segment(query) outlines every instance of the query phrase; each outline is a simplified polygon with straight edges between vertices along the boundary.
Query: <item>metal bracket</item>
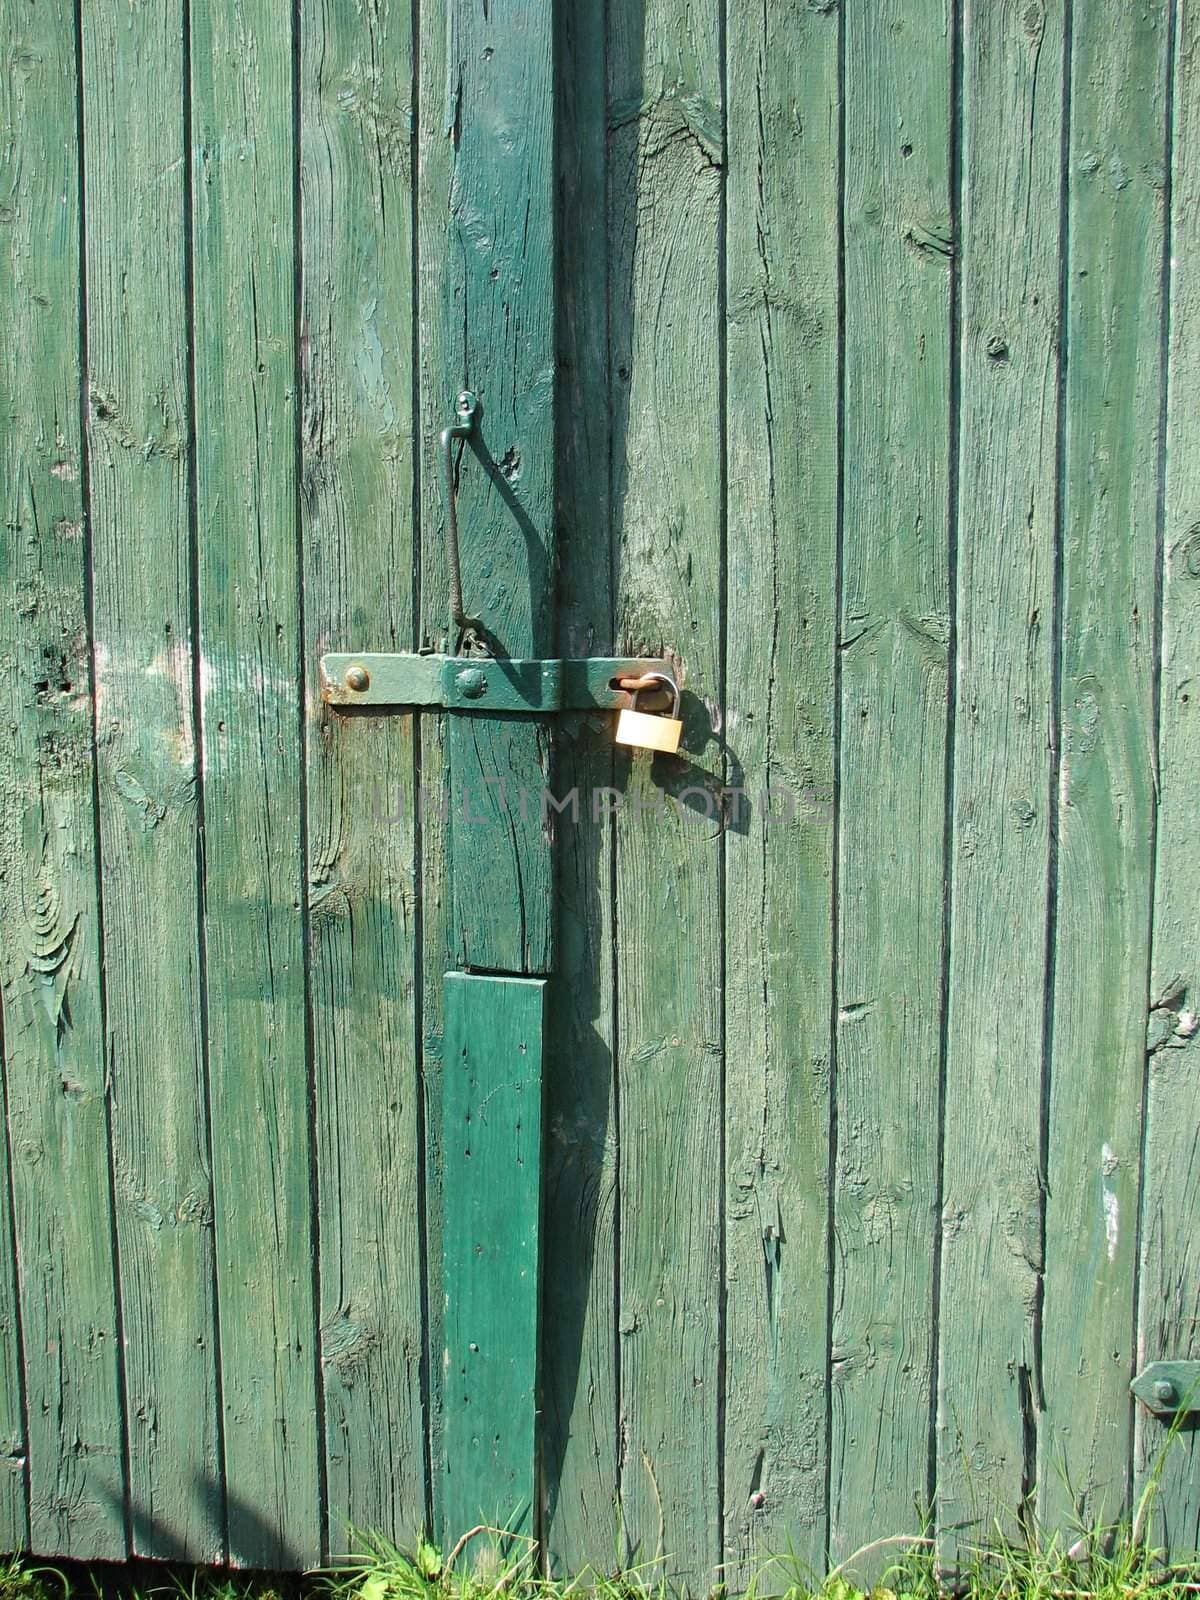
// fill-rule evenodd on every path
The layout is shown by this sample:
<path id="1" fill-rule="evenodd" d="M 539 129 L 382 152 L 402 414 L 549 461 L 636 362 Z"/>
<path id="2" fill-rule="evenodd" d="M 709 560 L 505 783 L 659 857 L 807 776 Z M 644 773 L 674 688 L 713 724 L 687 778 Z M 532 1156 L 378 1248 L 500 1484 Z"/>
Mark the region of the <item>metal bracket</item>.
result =
<path id="1" fill-rule="evenodd" d="M 1149 1363 L 1131 1383 L 1131 1391 L 1151 1412 L 1162 1417 L 1200 1412 L 1200 1360 L 1166 1360 Z"/>
<path id="2" fill-rule="evenodd" d="M 632 706 L 632 695 L 615 682 L 657 673 L 674 676 L 669 662 L 650 658 L 595 658 L 552 660 L 513 660 L 508 658 L 375 653 L 345 654 L 325 654 L 320 661 L 321 698 L 336 707 L 443 707 L 451 710 L 538 714 L 572 710 L 620 710 Z"/>

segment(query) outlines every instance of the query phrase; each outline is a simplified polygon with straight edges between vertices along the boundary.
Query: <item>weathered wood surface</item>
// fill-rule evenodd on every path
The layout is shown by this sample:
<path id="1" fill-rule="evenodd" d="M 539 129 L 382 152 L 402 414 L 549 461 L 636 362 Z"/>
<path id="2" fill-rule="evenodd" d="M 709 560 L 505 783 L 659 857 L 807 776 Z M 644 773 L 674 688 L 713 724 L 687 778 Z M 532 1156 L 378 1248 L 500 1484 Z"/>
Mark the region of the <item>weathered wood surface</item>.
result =
<path id="1" fill-rule="evenodd" d="M 127 10 L 90 4 L 83 13 L 82 109 L 86 272 L 87 462 L 94 618 L 94 674 L 108 1070 L 129 1449 L 128 1502 L 133 1550 L 142 1555 L 218 1561 L 225 1550 L 224 1484 L 218 1404 L 212 1185 L 199 941 L 195 604 L 189 499 L 192 437 L 188 352 L 187 193 L 183 12 L 177 5 Z"/>
<path id="2" fill-rule="evenodd" d="M 938 1521 L 947 1529 L 946 1559 L 991 1536 L 998 1518 L 1014 1534 L 1014 1518 L 1033 1488 L 1041 1405 L 1043 1043 L 1047 970 L 1046 926 L 1050 837 L 1054 593 L 1058 470 L 1060 203 L 1065 18 L 1062 6 L 969 2 L 963 12 L 959 374 L 956 504 L 957 531 L 955 749 L 949 872 L 951 885 L 937 1458 Z"/>
<path id="3" fill-rule="evenodd" d="M 308 1560 L 344 1547 L 350 1522 L 405 1541 L 484 1509 L 484 1491 L 442 1506 L 466 1415 L 444 1405 L 444 1254 L 470 1219 L 442 1132 L 443 976 L 457 962 L 544 968 L 558 917 L 558 967 L 546 990 L 547 1170 L 540 1494 L 531 1471 L 536 1295 L 501 1297 L 523 1360 L 514 1442 L 531 1505 L 556 1571 L 661 1552 L 673 1578 L 738 1585 L 787 1543 L 814 1563 L 915 1523 L 914 1499 L 934 1501 L 946 1556 L 1030 1492 L 1050 1532 L 1115 1516 L 1151 1475 L 1166 1431 L 1127 1394 L 1143 1361 L 1195 1357 L 1193 700 L 1195 550 L 1194 19 L 1188 6 L 913 0 L 761 9 L 643 0 L 561 11 L 525 4 L 298 6 L 282 23 L 256 0 L 163 9 L 0 0 L 8 47 L 0 95 L 1 496 L 0 919 L 8 1167 L 0 1187 L 0 1540 L 54 1554 Z M 668 650 L 685 678 L 685 750 L 678 762 L 613 753 L 609 717 L 558 716 L 554 770 L 544 724 L 323 709 L 316 663 L 326 649 L 449 649 L 439 433 L 464 382 L 482 393 L 481 437 L 458 460 L 467 603 L 514 656 Z M 1192 1434 L 1166 1458 L 1156 1532 L 1180 1551 L 1200 1541 Z M 480 825 L 483 760 L 537 790 L 528 836 Z M 540 786 L 579 800 L 542 833 Z"/>
<path id="4" fill-rule="evenodd" d="M 725 1105 L 727 1240 L 726 1404 L 724 1444 L 725 1579 L 735 1591 L 746 1586 L 769 1558 L 788 1550 L 818 1570 L 824 1562 L 828 1452 L 827 1363 L 831 1037 L 830 980 L 833 958 L 834 760 L 838 499 L 839 11 L 833 7 L 767 8 L 730 10 L 726 269 L 728 497 L 726 783 L 736 791 L 725 836 L 727 956 Z M 789 1573 L 775 1566 L 758 1578 L 772 1588 L 787 1584 Z"/>
<path id="5" fill-rule="evenodd" d="M 578 796 L 557 818 L 557 934 L 555 972 L 548 988 L 548 1046 L 545 1074 L 543 1301 L 552 1311 L 543 1321 L 543 1527 L 552 1572 L 573 1572 L 616 1544 L 619 1380 L 617 1277 L 619 1123 L 614 1069 L 616 925 L 612 891 L 615 839 L 611 807 L 595 797 L 614 784 L 612 720 L 604 715 L 558 718 L 553 790 L 559 801 Z M 606 248 L 608 164 L 605 14 L 600 6 L 561 8 L 555 67 L 560 249 L 558 253 L 558 411 L 574 420 L 557 432 L 557 544 L 560 562 L 558 648 L 568 657 L 610 653 L 614 647 L 608 384 L 608 261 Z"/>
<path id="6" fill-rule="evenodd" d="M 80 201 L 76 144 L 76 40 L 70 6 L 31 8 L 7 1 L 0 9 L 6 61 L 0 80 L 0 199 L 6 232 L 0 259 L 3 533 L 0 545 L 0 719 L 0 976 L 8 1142 L 5 1180 L 0 1188 L 0 1538 L 6 1549 L 32 1544 L 47 1553 L 121 1557 L 125 1552 L 123 1443 L 108 1147 L 93 800 L 91 667 L 86 606 L 83 463 L 80 432 Z M 16 1320 L 11 1195 L 20 1249 L 21 1325 Z"/>
<path id="7" fill-rule="evenodd" d="M 913 1496 L 928 1497 L 938 1185 L 940 1032 L 943 994 L 944 833 L 948 655 L 952 641 L 950 580 L 951 298 L 952 259 L 950 10 L 944 0 L 889 0 L 877 7 L 847 9 L 844 56 L 844 375 L 839 858 L 833 1277 L 830 1547 L 838 1560 L 887 1529 L 902 1533 L 913 1525 Z"/>
<path id="8" fill-rule="evenodd" d="M 305 1040 L 299 691 L 299 596 L 296 565 L 294 219 L 291 34 L 269 6 L 245 1 L 236 8 L 196 8 L 190 38 L 195 356 L 195 486 L 200 667 L 199 718 L 204 835 L 203 907 L 227 1524 L 230 1560 L 269 1570 L 314 1565 L 322 1557 L 309 1102 Z"/>
<path id="9" fill-rule="evenodd" d="M 301 284 L 298 379 L 301 393 L 301 550 L 307 731 L 308 914 L 319 1207 L 320 1330 L 329 1551 L 346 1550 L 350 1527 L 416 1530 L 428 1516 L 426 1468 L 422 1129 L 415 987 L 420 931 L 413 717 L 336 714 L 319 704 L 315 663 L 329 647 L 406 651 L 414 646 L 415 499 L 412 160 L 414 47 L 408 6 L 329 7 L 307 3 L 300 8 Z"/>
<path id="10" fill-rule="evenodd" d="M 541 1307 L 538 1294 L 541 1196 L 529 1173 L 541 1168 L 545 980 L 453 973 L 445 975 L 445 1037 L 442 1154 L 446 1206 L 443 1225 L 446 1360 L 442 1515 L 447 1534 L 456 1539 L 480 1522 L 527 1538 L 535 1532 L 536 1362 Z"/>
<path id="11" fill-rule="evenodd" d="M 617 819 L 617 1078 L 621 1127 L 619 1315 L 622 1447 L 619 1480 L 623 1558 L 664 1561 L 663 1574 L 709 1583 L 721 1551 L 719 1417 L 723 1299 L 721 922 L 722 648 L 722 464 L 720 300 L 721 187 L 724 158 L 719 12 L 708 0 L 685 13 L 665 0 L 616 0 L 609 12 L 608 78 L 610 309 L 609 403 L 612 429 L 615 622 L 618 648 L 675 656 L 685 693 L 683 743 L 678 758 L 619 751 L 615 779 L 625 803 Z"/>
<path id="12" fill-rule="evenodd" d="M 455 472 L 465 608 L 493 654 L 530 658 L 554 653 L 554 314 L 553 17 L 547 6 L 515 0 L 493 10 L 462 4 L 448 9 L 446 126 L 441 131 L 453 145 L 453 168 L 441 204 L 448 211 L 441 308 L 455 362 L 440 372 L 444 426 L 451 421 L 457 388 L 472 389 L 481 403 L 473 434 L 457 455 Z M 549 780 L 549 729 L 542 721 L 459 716 L 449 722 L 452 799 L 451 844 L 455 950 L 460 966 L 540 974 L 550 970 L 553 939 L 553 838 L 541 821 L 541 792 Z"/>
<path id="13" fill-rule="evenodd" d="M 1068 356 L 1065 382 L 1057 864 L 1046 1211 L 1044 1393 L 1048 1425 L 1039 1432 L 1039 1511 L 1052 1530 L 1111 1521 L 1129 1502 L 1135 1296 L 1156 772 L 1154 698 L 1162 389 L 1163 267 L 1169 7 L 1074 9 L 1072 37 L 1065 324 Z"/>
<path id="14" fill-rule="evenodd" d="M 1200 1359 L 1200 1156 L 1195 1109 L 1200 972 L 1197 962 L 1197 908 L 1200 904 L 1200 873 L 1193 844 L 1199 794 L 1200 732 L 1195 721 L 1200 704 L 1200 464 L 1190 433 L 1200 410 L 1200 281 L 1186 266 L 1200 238 L 1200 18 L 1192 5 L 1178 7 L 1173 86 L 1173 150 L 1168 152 L 1170 285 L 1165 474 L 1161 532 L 1162 592 L 1158 762 L 1159 797 L 1147 1040 L 1148 1067 L 1136 1369 L 1165 1358 Z M 1136 1409 L 1135 1502 L 1157 1474 L 1159 1486 L 1150 1532 L 1155 1541 L 1177 1551 L 1200 1549 L 1200 1432 L 1183 1428 L 1163 1459 L 1167 1427 L 1139 1405 Z"/>

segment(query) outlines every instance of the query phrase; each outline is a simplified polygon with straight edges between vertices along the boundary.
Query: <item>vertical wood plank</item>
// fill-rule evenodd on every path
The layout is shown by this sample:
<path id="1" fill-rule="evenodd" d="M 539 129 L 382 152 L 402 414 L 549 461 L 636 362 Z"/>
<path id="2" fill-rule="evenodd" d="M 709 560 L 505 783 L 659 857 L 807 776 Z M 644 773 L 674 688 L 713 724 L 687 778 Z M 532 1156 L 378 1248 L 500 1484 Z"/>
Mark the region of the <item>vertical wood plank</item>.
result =
<path id="1" fill-rule="evenodd" d="M 544 1537 L 551 1569 L 562 1576 L 611 1559 L 617 1543 L 616 1505 L 618 1374 L 616 1343 L 617 1114 L 613 1067 L 615 910 L 612 897 L 613 827 L 603 792 L 613 784 L 612 716 L 557 717 L 554 791 L 564 810 L 556 817 L 558 914 L 555 973 L 548 991 L 543 1299 L 550 1311 L 543 1324 Z M 609 478 L 608 349 L 606 7 L 560 7 L 555 59 L 560 244 L 558 251 L 558 410 L 571 421 L 557 431 L 559 591 L 558 654 L 581 657 L 613 651 Z"/>
<path id="2" fill-rule="evenodd" d="M 666 1557 L 665 1577 L 707 1588 L 722 1550 L 718 1421 L 722 1313 L 722 1073 L 720 891 L 722 746 L 712 727 L 722 704 L 722 505 L 720 289 L 723 133 L 720 11 L 714 2 L 681 10 L 664 0 L 615 0 L 610 9 L 609 81 L 611 322 L 610 353 L 617 646 L 621 651 L 674 654 L 685 690 L 683 747 L 679 758 L 618 753 L 615 778 L 625 804 L 617 818 L 620 1040 L 617 1067 L 621 1114 L 621 1511 L 628 1558 Z"/>
<path id="3" fill-rule="evenodd" d="M 1142 1085 L 1145 1059 L 1155 768 L 1153 701 L 1161 392 L 1162 278 L 1168 5 L 1140 9 L 1075 7 L 1072 33 L 1064 517 L 1058 838 L 1047 1215 L 1044 1384 L 1049 1421 L 1039 1444 L 1040 1510 L 1050 1529 L 1112 1521 L 1128 1501 Z"/>
<path id="4" fill-rule="evenodd" d="M 0 360 L 3 417 L 0 648 L 3 736 L 0 743 L 0 942 L 7 1119 L 6 1167 L 0 1198 L 0 1547 L 118 1558 L 125 1553 L 123 1447 L 105 1092 L 94 820 L 85 526 L 80 428 L 80 276 L 75 24 L 70 5 L 31 8 L 5 0 L 0 13 L 6 60 L 0 83 L 0 196 L 5 232 L 0 258 L 0 300 L 6 324 Z M 10 1186 L 19 1230 L 25 1374 L 20 1373 Z M 31 1401 L 28 1437 L 22 1409 L 22 1380 Z"/>
<path id="5" fill-rule="evenodd" d="M 450 67 L 449 28 L 426 13 L 415 44 L 418 77 L 417 170 L 414 178 L 416 235 L 418 423 L 419 543 L 416 592 L 418 648 L 454 649 L 450 626 L 444 528 L 446 511 L 438 437 L 454 399 L 452 373 L 458 369 L 458 351 L 450 274 L 452 220 L 446 203 L 455 159 L 452 137 L 456 104 Z M 418 802 L 417 837 L 420 886 L 418 1022 L 424 1093 L 424 1145 L 428 1304 L 425 1338 L 428 1378 L 428 1452 L 430 1467 L 430 1520 L 435 1539 L 442 1537 L 443 1363 L 444 1348 L 442 1264 L 442 1131 L 443 974 L 454 965 L 452 900 L 450 884 L 448 717 L 428 713 L 415 719 Z"/>
<path id="6" fill-rule="evenodd" d="M 939 1051 L 943 976 L 944 812 L 949 594 L 948 462 L 950 410 L 951 114 L 949 7 L 945 0 L 887 0 L 876 7 L 851 6 L 845 17 L 845 376 L 839 928 L 835 1207 L 836 1246 L 832 1364 L 831 1550 L 839 1560 L 879 1533 L 913 1527 L 915 1498 L 926 1497 L 929 1460 L 938 1151 Z"/>
<path id="7" fill-rule="evenodd" d="M 321 1317 L 330 1549 L 345 1550 L 351 1525 L 409 1540 L 427 1520 L 423 1395 L 420 1097 L 414 987 L 419 932 L 412 716 L 335 715 L 310 700 L 307 752 L 312 996 L 319 1148 Z M 318 656 L 328 648 L 410 650 L 414 625 L 413 136 L 416 64 L 410 5 L 390 3 L 334 8 L 305 0 L 301 7 L 303 514 L 305 660 L 311 697 Z"/>
<path id="8" fill-rule="evenodd" d="M 474 433 L 457 460 L 456 479 L 465 609 L 478 620 L 492 655 L 543 656 L 554 650 L 554 225 L 552 9 L 542 4 L 511 0 L 494 8 L 454 5 L 447 10 L 453 163 L 448 194 L 440 200 L 449 213 L 445 314 L 451 323 L 455 365 L 444 369 L 446 425 L 460 384 L 476 392 L 481 406 Z M 500 971 L 543 973 L 550 969 L 553 940 L 553 835 L 541 822 L 540 798 L 549 774 L 550 727 L 537 719 L 455 716 L 448 723 L 453 807 L 451 837 L 455 948 L 459 965 Z"/>
<path id="9" fill-rule="evenodd" d="M 824 1562 L 827 1448 L 828 1160 L 831 1027 L 833 827 L 838 475 L 839 8 L 813 7 L 787 13 L 730 7 L 727 43 L 729 126 L 727 286 L 728 322 L 728 782 L 740 790 L 725 838 L 729 941 L 727 995 L 728 1356 L 725 1401 L 725 1579 L 735 1591 L 747 1587 L 765 1559 L 788 1550 L 819 1572 Z M 769 1586 L 787 1584 L 789 1573 L 775 1567 L 758 1577 Z"/>
<path id="10" fill-rule="evenodd" d="M 135 1553 L 204 1562 L 223 1554 L 224 1493 L 217 1417 L 211 1179 L 199 978 L 192 555 L 188 523 L 190 430 L 187 351 L 183 26 L 180 9 L 89 5 L 83 11 L 89 471 L 94 582 L 95 679 L 112 1121 L 130 1454 L 130 1512 Z"/>
<path id="11" fill-rule="evenodd" d="M 229 1557 L 236 1564 L 272 1569 L 310 1567 L 322 1556 L 318 1455 L 310 1138 L 302 947 L 299 633 L 296 532 L 292 36 L 272 6 L 238 1 L 194 10 L 189 54 L 192 78 L 196 484 L 206 983 Z"/>
<path id="12" fill-rule="evenodd" d="M 545 980 L 448 973 L 445 978 L 444 1183 L 448 1199 L 443 1228 L 446 1348 L 443 1513 L 447 1530 L 465 1532 L 479 1522 L 528 1537 L 534 1530 L 536 1364 L 530 1358 L 539 1340 L 540 1303 L 537 1294 L 527 1292 L 539 1282 L 541 1195 L 529 1176 L 541 1168 Z"/>
<path id="13" fill-rule="evenodd" d="M 1170 331 L 1165 464 L 1158 817 L 1151 975 L 1139 1318 L 1136 1367 L 1160 1358 L 1200 1359 L 1200 1161 L 1194 1117 L 1200 977 L 1196 959 L 1196 907 L 1200 900 L 1200 883 L 1193 842 L 1197 810 L 1198 694 L 1194 673 L 1200 656 L 1200 469 L 1192 437 L 1200 399 L 1200 281 L 1188 267 L 1200 234 L 1200 13 L 1185 3 L 1178 7 L 1174 64 L 1170 231 Z M 1162 1422 L 1136 1406 L 1135 1501 L 1156 1471 L 1159 1475 L 1152 1537 L 1179 1555 L 1200 1547 L 1200 1433 L 1183 1429 L 1160 1462 L 1166 1431 Z"/>
<path id="14" fill-rule="evenodd" d="M 466 609 L 479 623 L 478 634 L 494 655 L 546 655 L 553 649 L 554 559 L 554 221 L 552 8 L 526 0 L 485 7 L 455 5 L 447 10 L 443 134 L 450 158 L 431 158 L 421 178 L 421 205 L 440 221 L 421 248 L 431 273 L 422 283 L 421 326 L 432 330 L 422 409 L 434 436 L 450 419 L 457 389 L 473 389 L 482 407 L 455 467 Z M 458 965 L 497 972 L 540 973 L 549 969 L 553 931 L 553 828 L 542 825 L 541 794 L 549 775 L 550 728 L 535 718 L 456 715 L 447 724 L 451 804 L 449 839 L 453 954 Z M 498 1489 L 481 1454 L 463 1448 L 464 1439 L 491 1436 L 499 1419 L 467 1412 L 456 1380 L 472 1354 L 457 1344 L 463 1325 L 447 1323 L 443 1359 L 447 1384 L 441 1434 L 445 1465 L 442 1534 L 447 1544 L 496 1506 Z M 443 1269 L 460 1268 L 450 1246 L 479 1196 L 507 1180 L 491 1166 L 504 1152 L 487 1145 L 486 1158 L 471 1162 L 468 1186 L 443 1187 Z M 508 1283 L 510 1340 L 535 1319 L 540 1288 L 535 1275 L 515 1276 Z M 525 1370 L 513 1393 L 537 1393 L 538 1350 L 513 1346 L 502 1357 Z M 528 1520 L 536 1502 L 533 1455 L 517 1451 L 507 1467 L 525 1459 L 528 1478 L 519 1500 Z M 540 1153 L 522 1169 L 532 1197 L 540 1195 Z M 447 507 L 437 459 L 432 480 L 444 498 L 429 532 L 442 531 Z M 449 1308 L 462 1287 L 443 1277 L 443 1302 Z M 505 1420 L 521 1436 L 525 1418 Z M 444 564 L 434 566 L 440 595 Z"/>
<path id="15" fill-rule="evenodd" d="M 944 1562 L 992 1537 L 998 1519 L 1015 1535 L 1013 1516 L 1033 1488 L 1041 1397 L 1042 1185 L 1042 1070 L 1045 997 L 1058 420 L 1059 257 L 1064 40 L 1064 5 L 966 2 L 963 17 L 963 119 L 956 685 L 943 1219 L 938 1398 L 938 1512 Z"/>

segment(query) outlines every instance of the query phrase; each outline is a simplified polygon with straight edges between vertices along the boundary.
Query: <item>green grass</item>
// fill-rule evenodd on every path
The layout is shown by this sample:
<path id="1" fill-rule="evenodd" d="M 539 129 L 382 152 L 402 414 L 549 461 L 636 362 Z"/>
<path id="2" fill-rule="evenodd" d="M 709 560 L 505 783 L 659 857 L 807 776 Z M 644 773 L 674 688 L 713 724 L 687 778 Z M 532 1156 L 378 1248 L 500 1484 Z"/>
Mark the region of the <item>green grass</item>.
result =
<path id="1" fill-rule="evenodd" d="M 675 1600 L 661 1563 L 604 1573 L 590 1569 L 572 1579 L 550 1580 L 538 1571 L 534 1546 L 479 1527 L 444 1555 L 424 1541 L 405 1551 L 376 1535 L 355 1536 L 355 1553 L 333 1569 L 296 1576 L 166 1568 L 148 1563 L 120 1565 L 47 1564 L 16 1557 L 0 1563 L 0 1600 Z M 1200 1596 L 1200 1561 L 1166 1567 L 1159 1553 L 1133 1533 L 1148 1521 L 1145 1503 L 1131 1525 L 1098 1529 L 1067 1542 L 1028 1534 L 1016 1543 L 998 1530 L 991 1544 L 974 1552 L 951 1579 L 940 1570 L 936 1543 L 926 1534 L 880 1538 L 818 1580 L 786 1553 L 763 1563 L 742 1600 L 951 1600 L 1187 1600 Z M 864 1570 L 877 1574 L 872 1587 L 860 1587 Z M 717 1588 L 713 1600 L 736 1600 Z"/>

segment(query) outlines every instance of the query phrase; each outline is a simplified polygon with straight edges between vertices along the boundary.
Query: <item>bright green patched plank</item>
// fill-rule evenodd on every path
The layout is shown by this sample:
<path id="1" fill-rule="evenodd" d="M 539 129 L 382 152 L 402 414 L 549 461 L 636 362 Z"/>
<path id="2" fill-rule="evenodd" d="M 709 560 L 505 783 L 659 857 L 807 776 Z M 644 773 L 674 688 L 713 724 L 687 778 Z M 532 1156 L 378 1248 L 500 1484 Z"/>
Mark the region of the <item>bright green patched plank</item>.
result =
<path id="1" fill-rule="evenodd" d="M 886 0 L 875 8 L 850 7 L 845 18 L 845 371 L 838 1005 L 830 1542 L 836 1560 L 880 1534 L 912 1528 L 914 1499 L 928 1495 L 937 1215 L 939 1038 L 943 987 L 944 775 L 949 624 L 948 535 L 950 376 L 950 49 L 948 0 Z"/>
<path id="2" fill-rule="evenodd" d="M 1200 237 L 1200 13 L 1181 5 L 1175 44 L 1174 146 L 1171 170 L 1171 293 L 1164 518 L 1162 652 L 1160 689 L 1159 804 L 1150 996 L 1149 1059 L 1137 1367 L 1155 1359 L 1200 1359 L 1200 1156 L 1196 1141 L 1196 1075 L 1200 977 L 1195 943 L 1200 877 L 1194 842 L 1200 794 L 1197 787 L 1200 691 L 1195 675 L 1200 656 L 1200 462 L 1195 443 L 1196 418 L 1200 415 L 1200 281 L 1186 268 Z M 1159 1475 L 1152 1542 L 1166 1544 L 1177 1558 L 1200 1547 L 1200 1433 L 1183 1430 L 1160 1463 L 1167 1430 L 1162 1421 L 1136 1408 L 1135 1502 L 1152 1475 Z"/>
<path id="3" fill-rule="evenodd" d="M 318 704 L 318 661 L 325 649 L 411 650 L 413 643 L 414 502 L 411 151 L 414 50 L 409 6 L 331 7 L 305 1 L 301 6 L 300 115 L 301 120 L 304 667 L 309 694 L 307 759 L 313 1040 L 315 1059 L 320 1209 L 320 1307 L 330 1550 L 345 1551 L 351 1525 L 409 1541 L 427 1518 L 423 1405 L 420 1087 L 414 1020 L 419 901 L 416 889 L 413 719 L 393 711 L 346 717 Z"/>
<path id="4" fill-rule="evenodd" d="M 615 0 L 609 11 L 610 408 L 617 647 L 677 654 L 685 688 L 683 753 L 674 759 L 618 752 L 615 781 L 626 803 L 617 820 L 617 870 L 621 1259 L 619 1293 L 621 1558 L 666 1561 L 662 1576 L 707 1591 L 721 1556 L 718 1423 L 722 1285 L 720 809 L 723 751 L 711 728 L 722 704 L 721 653 L 720 242 L 722 126 L 719 7 L 705 2 L 685 13 L 667 0 Z"/>
<path id="5" fill-rule="evenodd" d="M 56 3 L 34 8 L 5 0 L 0 12 L 6 59 L 0 82 L 0 202 L 5 222 L 0 278 L 5 334 L 0 349 L 2 535 L 0 539 L 0 683 L 0 941 L 8 1134 L 21 1263 L 21 1328 L 16 1313 L 8 1180 L 0 1181 L 0 1547 L 119 1559 L 125 1552 L 123 1464 L 100 991 L 79 394 L 80 267 L 75 34 L 72 7 Z M 30 1432 L 26 1440 L 18 1352 L 23 1328 Z"/>
<path id="6" fill-rule="evenodd" d="M 727 1030 L 728 1340 L 725 1427 L 725 1581 L 737 1591 L 756 1579 L 777 1588 L 790 1580 L 782 1566 L 759 1572 L 763 1560 L 786 1549 L 821 1571 L 826 1537 L 829 1091 L 830 1087 L 837 496 L 838 314 L 838 8 L 815 6 L 796 10 L 731 8 L 728 41 L 728 670 L 729 783 L 742 788 L 725 837 L 728 927 Z"/>
<path id="7" fill-rule="evenodd" d="M 131 1471 L 129 1489 L 134 1549 L 141 1554 L 211 1562 L 223 1556 L 224 1493 L 217 1421 L 211 1189 L 198 954 L 195 666 L 191 636 L 193 603 L 188 515 L 188 415 L 183 30 L 178 6 L 126 9 L 97 4 L 83 8 L 83 57 L 87 299 L 88 425 L 108 1050 Z"/>
<path id="8" fill-rule="evenodd" d="M 445 978 L 445 1046 L 443 1102 L 443 1183 L 448 1203 L 444 1220 L 445 1350 L 444 1523 L 454 1538 L 481 1522 L 522 1535 L 532 1534 L 539 1302 L 540 1194 L 530 1178 L 541 1166 L 544 980 L 449 974 Z"/>
<path id="9" fill-rule="evenodd" d="M 613 981 L 615 918 L 612 896 L 613 830 L 607 806 L 593 804 L 598 792 L 612 785 L 614 718 L 603 715 L 558 717 L 553 788 L 565 810 L 556 818 L 558 918 L 554 976 L 550 984 L 546 1086 L 544 1300 L 554 1311 L 544 1322 L 542 1379 L 543 1533 L 551 1570 L 560 1575 L 610 1559 L 616 1548 L 617 1374 L 615 1291 L 617 1131 L 613 1063 L 614 1026 Z M 559 412 L 573 420 L 557 434 L 560 589 L 557 648 L 574 657 L 611 649 L 613 635 L 610 537 L 607 304 L 605 7 L 565 6 L 559 10 L 555 57 L 559 200 Z"/>
<path id="10" fill-rule="evenodd" d="M 1032 1486 L 1040 1397 L 1042 1071 L 1051 769 L 1050 744 L 1057 469 L 1059 252 L 1064 5 L 1004 6 L 969 0 L 963 19 L 963 114 L 956 702 L 951 926 L 938 1409 L 938 1511 L 944 1560 L 989 1538 L 999 1517 L 1014 1535 L 1013 1517 Z"/>
<path id="11" fill-rule="evenodd" d="M 291 35 L 267 4 L 201 7 L 192 15 L 192 80 L 196 482 L 201 669 L 200 694 L 205 841 L 206 978 L 229 1556 L 233 1563 L 272 1569 L 311 1566 L 322 1558 L 318 1465 L 315 1327 L 301 903 L 297 550 L 296 545 L 293 153 Z"/>
<path id="12" fill-rule="evenodd" d="M 1058 838 L 1045 1277 L 1044 1389 L 1048 1424 L 1039 1434 L 1039 1511 L 1050 1531 L 1113 1520 L 1128 1503 L 1135 1276 L 1155 779 L 1153 737 L 1154 625 L 1160 433 L 1167 5 L 1075 9 L 1072 39 L 1067 262 L 1064 517 Z"/>

